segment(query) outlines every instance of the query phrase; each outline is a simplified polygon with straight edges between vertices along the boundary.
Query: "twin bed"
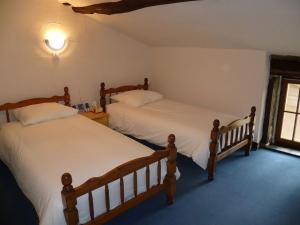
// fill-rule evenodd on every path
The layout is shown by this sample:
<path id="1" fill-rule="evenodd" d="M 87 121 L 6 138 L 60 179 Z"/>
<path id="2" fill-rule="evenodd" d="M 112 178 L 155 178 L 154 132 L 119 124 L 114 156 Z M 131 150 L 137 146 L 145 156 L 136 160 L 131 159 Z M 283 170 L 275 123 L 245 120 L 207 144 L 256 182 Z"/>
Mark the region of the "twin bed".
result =
<path id="1" fill-rule="evenodd" d="M 46 98 L 37 98 L 15 103 L 8 103 L 0 106 L 0 111 L 5 111 L 8 123 L 2 124 L 0 128 L 0 159 L 8 166 L 15 177 L 18 184 L 24 193 L 33 204 L 39 217 L 40 225 L 55 225 L 102 224 L 131 207 L 160 192 L 165 192 L 167 197 L 167 203 L 172 205 L 176 189 L 176 176 L 179 177 L 179 173 L 176 169 L 176 158 L 175 135 L 169 135 L 167 149 L 156 152 L 106 127 L 73 112 L 67 115 L 62 116 L 61 108 L 68 111 L 72 108 L 55 103 L 62 101 L 68 106 L 70 105 L 70 96 L 67 88 L 65 88 L 65 95 Z M 30 114 L 23 113 L 20 120 L 11 122 L 9 110 L 17 110 L 22 107 L 30 108 L 29 112 L 38 114 L 32 119 Z M 51 113 L 56 113 L 57 118 L 50 118 Z M 25 125 L 21 122 L 24 117 L 27 124 Z M 46 113 L 42 121 L 41 112 Z M 13 113 L 17 115 L 19 111 Z"/>
<path id="2" fill-rule="evenodd" d="M 173 204 L 176 188 L 176 178 L 180 177 L 176 165 L 176 156 L 175 137 L 179 153 L 192 158 L 194 162 L 204 169 L 208 168 L 208 179 L 213 181 L 215 173 L 217 162 L 239 149 L 245 147 L 245 152 L 248 156 L 251 150 L 253 134 L 255 113 L 255 106 L 251 110 L 251 114 L 243 119 L 197 107 L 191 106 L 165 99 L 154 92 L 146 101 L 138 95 L 137 99 L 144 104 L 134 106 L 126 104 L 121 101 L 113 103 L 111 99 L 117 94 L 138 90 L 148 90 L 148 78 L 143 85 L 131 85 L 106 89 L 104 83 L 101 84 L 100 96 L 100 103 L 104 111 L 109 113 L 110 126 L 118 132 L 90 120 L 76 113 L 62 116 L 60 111 L 56 111 L 60 116 L 53 119 L 50 115 L 46 115 L 43 121 L 38 114 L 38 120 L 34 117 L 27 125 L 21 121 L 12 121 L 10 111 L 14 109 L 14 114 L 19 115 L 17 110 L 34 106 L 36 111 L 46 113 L 59 106 L 56 102 L 64 102 L 65 106 L 70 106 L 70 97 L 68 88 L 64 89 L 64 95 L 47 98 L 36 98 L 14 103 L 8 103 L 0 106 L 0 111 L 6 111 L 7 123 L 0 125 L 0 159 L 9 167 L 21 189 L 33 204 L 39 217 L 41 225 L 76 225 L 81 224 L 90 225 L 102 224 L 157 193 L 163 192 L 167 195 L 167 204 Z M 167 146 L 164 150 L 154 151 L 119 133 L 130 135 L 145 140 L 160 146 Z M 220 127 L 220 121 L 214 118 L 220 118 L 222 122 L 229 125 Z M 111 104 L 106 104 L 108 95 Z M 132 103 L 137 104 L 131 99 L 126 99 Z M 25 115 L 25 120 L 32 115 Z M 210 133 L 211 125 L 213 120 L 213 127 Z M 147 102 L 151 97 L 153 101 Z M 50 106 L 46 104 L 56 104 Z"/>
<path id="3" fill-rule="evenodd" d="M 110 127 L 124 134 L 161 146 L 165 146 L 166 142 L 163 137 L 170 133 L 176 134 L 176 145 L 179 153 L 192 158 L 193 161 L 202 168 L 208 170 L 208 179 L 213 181 L 215 174 L 217 162 L 223 159 L 234 152 L 242 148 L 246 149 L 244 154 L 249 155 L 252 147 L 255 114 L 256 108 L 252 106 L 250 115 L 242 119 L 203 108 L 184 104 L 163 98 L 156 93 L 152 93 L 148 91 L 149 85 L 146 77 L 143 84 L 139 85 L 130 85 L 113 88 L 106 88 L 104 83 L 101 83 L 100 92 L 100 104 L 105 112 L 109 113 L 109 123 Z M 220 128 L 220 121 L 225 125 Z"/>

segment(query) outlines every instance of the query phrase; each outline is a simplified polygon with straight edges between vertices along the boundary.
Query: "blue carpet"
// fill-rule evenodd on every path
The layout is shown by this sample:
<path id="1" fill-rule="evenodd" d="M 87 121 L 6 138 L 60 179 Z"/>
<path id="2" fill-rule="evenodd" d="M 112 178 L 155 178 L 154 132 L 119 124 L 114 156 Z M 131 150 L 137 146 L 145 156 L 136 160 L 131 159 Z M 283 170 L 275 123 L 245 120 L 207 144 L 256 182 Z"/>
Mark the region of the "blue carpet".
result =
<path id="1" fill-rule="evenodd" d="M 38 218 L 34 209 L 31 203 L 24 195 L 18 186 L 13 176 L 10 172 L 8 168 L 0 161 L 0 218 L 0 225 L 38 225 Z"/>
<path id="2" fill-rule="evenodd" d="M 179 156 L 178 165 L 181 172 L 181 178 L 178 182 L 178 189 L 175 203 L 171 206 L 167 206 L 165 202 L 165 196 L 161 194 L 124 213 L 108 223 L 110 225 L 229 225 L 300 225 L 300 219 L 299 207 L 300 203 L 300 158 L 266 150 L 259 150 L 252 153 L 250 157 L 244 157 L 243 152 L 238 152 L 221 162 L 218 166 L 216 180 L 212 182 L 207 182 L 207 174 L 197 166 L 189 159 L 183 156 Z M 37 224 L 33 208 L 26 198 L 22 195 L 9 171 L 4 165 L 0 163 L 0 225 L 33 225 Z M 6 217 L 11 220 L 2 220 Z"/>

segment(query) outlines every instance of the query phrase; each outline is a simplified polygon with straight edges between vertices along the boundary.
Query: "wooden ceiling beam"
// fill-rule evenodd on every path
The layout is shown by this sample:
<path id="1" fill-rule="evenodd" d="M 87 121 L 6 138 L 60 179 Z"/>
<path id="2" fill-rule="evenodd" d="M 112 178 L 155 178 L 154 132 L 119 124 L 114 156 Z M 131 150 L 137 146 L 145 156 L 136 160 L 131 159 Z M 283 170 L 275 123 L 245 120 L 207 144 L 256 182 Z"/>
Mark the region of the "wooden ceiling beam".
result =
<path id="1" fill-rule="evenodd" d="M 137 10 L 148 7 L 160 5 L 171 4 L 183 2 L 196 1 L 202 1 L 200 0 L 121 0 L 117 2 L 106 2 L 87 6 L 81 7 L 72 7 L 73 11 L 77 13 L 86 14 L 95 14 L 93 13 L 110 15 L 115 14 L 125 13 Z M 65 5 L 69 5 L 66 1 Z"/>

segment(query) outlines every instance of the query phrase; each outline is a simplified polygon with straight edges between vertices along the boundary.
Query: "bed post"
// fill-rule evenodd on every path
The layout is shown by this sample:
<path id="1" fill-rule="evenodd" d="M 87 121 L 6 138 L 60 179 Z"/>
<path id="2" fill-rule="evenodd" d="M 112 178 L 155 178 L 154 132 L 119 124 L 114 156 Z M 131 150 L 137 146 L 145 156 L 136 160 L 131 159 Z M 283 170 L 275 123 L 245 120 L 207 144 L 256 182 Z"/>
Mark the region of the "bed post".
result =
<path id="1" fill-rule="evenodd" d="M 246 145 L 245 154 L 247 156 L 249 156 L 252 149 L 253 137 L 254 128 L 254 124 L 256 108 L 257 107 L 253 106 L 251 108 L 251 112 L 249 116 L 250 117 L 249 128 L 249 142 L 247 146 Z"/>
<path id="2" fill-rule="evenodd" d="M 177 150 L 175 144 L 175 135 L 171 134 L 168 138 L 168 145 L 166 149 L 169 151 L 169 154 L 167 162 L 167 174 L 164 180 L 164 183 L 166 188 L 167 204 L 169 205 L 173 204 L 175 195 L 176 193 L 176 164 Z"/>
<path id="3" fill-rule="evenodd" d="M 64 213 L 67 224 L 68 225 L 78 225 L 79 223 L 79 218 L 78 211 L 76 207 L 77 202 L 76 198 L 72 196 L 72 195 L 74 191 L 72 184 L 72 178 L 71 174 L 67 173 L 66 173 L 62 175 L 61 181 L 63 185 L 63 189 L 61 193 L 64 207 Z"/>
<path id="4" fill-rule="evenodd" d="M 66 106 L 70 106 L 70 96 L 68 87 L 64 87 L 64 101 Z"/>
<path id="5" fill-rule="evenodd" d="M 144 90 L 148 90 L 149 88 L 148 78 L 145 78 L 144 81 Z"/>
<path id="6" fill-rule="evenodd" d="M 215 171 L 216 170 L 217 158 L 219 133 L 219 129 L 220 121 L 216 119 L 213 123 L 213 128 L 211 132 L 211 140 L 209 148 L 210 152 L 210 156 L 208 162 L 208 180 L 211 181 L 214 179 Z"/>
<path id="7" fill-rule="evenodd" d="M 102 108 L 104 113 L 105 111 L 106 113 L 106 99 L 105 88 L 105 84 L 103 81 L 100 86 L 101 86 L 100 93 L 100 105 Z"/>

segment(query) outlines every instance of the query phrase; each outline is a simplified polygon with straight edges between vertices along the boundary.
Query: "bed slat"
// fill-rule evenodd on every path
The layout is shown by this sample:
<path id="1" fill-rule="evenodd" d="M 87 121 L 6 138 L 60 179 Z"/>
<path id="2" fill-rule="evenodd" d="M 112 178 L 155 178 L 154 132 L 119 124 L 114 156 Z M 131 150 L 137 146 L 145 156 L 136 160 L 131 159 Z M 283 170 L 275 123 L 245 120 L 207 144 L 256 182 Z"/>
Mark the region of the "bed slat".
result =
<path id="1" fill-rule="evenodd" d="M 235 137 L 234 146 L 238 141 L 238 128 L 236 128 L 234 129 Z"/>
<path id="2" fill-rule="evenodd" d="M 227 132 L 228 139 L 228 143 L 227 146 L 231 146 L 231 136 L 230 132 Z"/>
<path id="3" fill-rule="evenodd" d="M 146 183 L 147 191 L 149 191 L 150 187 L 150 169 L 148 164 L 146 167 Z"/>
<path id="4" fill-rule="evenodd" d="M 110 210 L 110 202 L 109 191 L 108 184 L 106 184 L 105 187 L 105 193 L 106 205 L 106 209 L 108 213 Z"/>
<path id="5" fill-rule="evenodd" d="M 248 156 L 252 148 L 254 127 L 254 124 L 256 108 L 255 106 L 251 107 L 251 111 L 250 115 L 242 119 L 236 120 L 227 125 L 220 128 L 220 121 L 216 119 L 213 123 L 213 128 L 210 135 L 211 139 L 210 146 L 209 145 L 210 154 L 207 167 L 208 167 L 208 179 L 213 181 L 215 173 L 217 162 L 223 159 L 238 150 L 244 147 L 245 155 Z"/>
<path id="6" fill-rule="evenodd" d="M 120 179 L 120 196 L 121 202 L 123 205 L 125 201 L 124 192 L 124 181 L 122 176 Z"/>
<path id="7" fill-rule="evenodd" d="M 165 193 L 167 197 L 167 203 L 172 205 L 176 191 L 176 164 L 177 150 L 175 144 L 175 135 L 169 135 L 168 140 L 168 145 L 165 150 L 155 151 L 152 155 L 135 159 L 121 165 L 113 169 L 100 177 L 94 177 L 89 179 L 79 186 L 74 188 L 72 184 L 72 177 L 70 173 L 64 173 L 61 178 L 61 180 L 63 187 L 61 192 L 65 218 L 68 225 L 79 225 L 79 213 L 77 207 L 76 208 L 78 198 L 89 193 L 90 202 L 92 202 L 92 192 L 97 189 L 101 188 L 105 193 L 106 212 L 83 224 L 88 225 L 104 224 L 111 219 L 123 212 L 133 207 L 147 199 L 161 192 Z M 166 166 L 166 176 L 162 184 L 154 187 L 149 190 L 138 194 L 138 190 L 137 183 L 138 183 L 137 172 L 146 167 L 151 165 L 164 159 L 167 159 Z M 121 202 L 125 202 L 111 209 L 110 204 L 110 197 L 109 184 L 120 179 Z M 135 196 L 127 201 L 124 198 L 124 177 L 133 174 L 133 182 L 134 187 L 130 187 L 132 192 L 134 191 Z"/>
<path id="8" fill-rule="evenodd" d="M 223 149 L 223 134 L 221 134 L 220 137 L 220 142 L 219 140 L 220 146 L 220 148 Z"/>
<path id="9" fill-rule="evenodd" d="M 138 172 L 134 171 L 134 180 L 133 178 L 134 182 L 134 194 L 136 198 L 137 196 L 137 173 Z"/>
<path id="10" fill-rule="evenodd" d="M 161 162 L 159 159 L 157 167 L 157 185 L 160 185 L 161 179 Z"/>
<path id="11" fill-rule="evenodd" d="M 92 192 L 88 192 L 89 206 L 90 216 L 91 220 L 94 220 L 94 208 L 93 197 Z"/>
<path id="12" fill-rule="evenodd" d="M 234 130 L 231 130 L 231 146 L 234 145 Z"/>
<path id="13" fill-rule="evenodd" d="M 242 141 L 244 138 L 244 126 L 241 126 L 240 131 L 240 140 Z"/>
<path id="14" fill-rule="evenodd" d="M 225 144 L 224 148 L 228 146 L 228 131 L 225 135 Z"/>

